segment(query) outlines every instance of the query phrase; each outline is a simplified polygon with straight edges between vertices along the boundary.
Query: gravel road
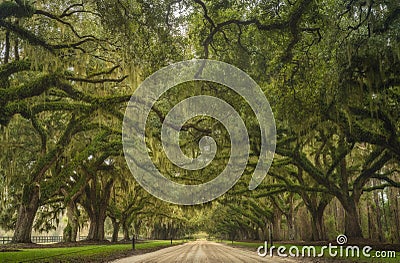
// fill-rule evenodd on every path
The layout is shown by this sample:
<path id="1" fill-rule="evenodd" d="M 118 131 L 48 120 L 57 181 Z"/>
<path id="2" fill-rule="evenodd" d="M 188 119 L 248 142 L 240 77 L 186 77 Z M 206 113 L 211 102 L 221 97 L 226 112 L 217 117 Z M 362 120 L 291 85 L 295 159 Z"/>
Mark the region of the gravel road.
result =
<path id="1" fill-rule="evenodd" d="M 175 246 L 163 249 L 150 253 L 133 256 L 115 261 L 113 262 L 117 263 L 146 262 L 148 263 L 153 262 L 161 263 L 182 262 L 204 263 L 202 262 L 211 263 L 225 263 L 229 262 L 234 263 L 271 262 L 283 263 L 296 262 L 300 262 L 293 259 L 274 257 L 273 258 L 267 257 L 263 258 L 258 256 L 256 251 L 253 251 L 235 248 L 223 244 L 206 241 L 196 241 L 194 242 L 186 243 L 182 245 Z"/>

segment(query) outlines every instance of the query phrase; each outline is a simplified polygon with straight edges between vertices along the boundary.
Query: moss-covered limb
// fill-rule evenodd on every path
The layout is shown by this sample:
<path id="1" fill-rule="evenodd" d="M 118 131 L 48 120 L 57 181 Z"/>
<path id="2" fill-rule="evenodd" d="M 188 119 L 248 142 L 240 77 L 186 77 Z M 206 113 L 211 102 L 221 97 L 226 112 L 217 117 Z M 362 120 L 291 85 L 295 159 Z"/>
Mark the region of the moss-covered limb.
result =
<path id="1" fill-rule="evenodd" d="M 370 152 L 363 163 L 363 167 L 368 167 L 372 165 L 379 157 L 380 156 L 384 153 L 385 149 L 386 148 L 380 147 L 378 146 L 373 148 L 372 152 Z"/>
<path id="2" fill-rule="evenodd" d="M 74 170 L 78 170 L 84 161 L 91 155 L 101 151 L 101 146 L 110 134 L 107 130 L 99 133 L 87 147 L 77 155 L 56 175 L 55 175 L 43 185 L 42 189 L 43 189 L 42 195 L 46 200 L 46 196 L 50 196 L 62 188 L 65 183 L 73 173 Z M 81 193 L 86 185 L 92 177 L 93 174 L 89 174 L 81 175 L 77 183 L 68 192 L 65 196 L 66 202 L 72 201 L 76 201 L 78 193 Z"/>
<path id="3" fill-rule="evenodd" d="M 95 41 L 96 40 L 89 38 L 87 38 L 73 43 L 61 44 L 50 44 L 50 46 L 52 49 L 53 50 L 65 49 L 74 48 L 78 48 L 84 44 L 86 43 Z M 84 51 L 83 49 L 80 50 Z"/>
<path id="4" fill-rule="evenodd" d="M 389 132 L 391 137 L 392 136 L 396 136 L 396 122 L 387 114 L 381 109 L 374 110 L 373 113 L 374 117 L 371 116 L 371 111 L 369 110 L 359 108 L 355 107 L 349 107 L 349 109 L 352 114 L 360 116 L 364 119 L 372 119 L 376 120 L 376 118 L 383 122 L 385 130 Z"/>
<path id="5" fill-rule="evenodd" d="M 383 124 L 384 131 L 383 134 L 384 135 L 373 132 L 369 129 L 358 122 L 354 122 L 351 132 L 353 136 L 361 141 L 363 140 L 370 143 L 379 145 L 386 148 L 391 150 L 394 153 L 400 158 L 400 136 L 397 130 L 398 125 L 392 117 L 387 114 L 382 110 L 378 110 L 374 111 L 375 118 L 371 118 L 371 112 L 367 110 L 358 108 L 351 107 L 350 109 L 352 113 L 360 116 L 364 119 L 369 119 L 376 120 L 377 117 Z M 385 132 L 389 133 L 387 136 Z"/>
<path id="6" fill-rule="evenodd" d="M 331 192 L 329 189 L 321 187 L 310 187 L 305 185 L 297 184 L 276 184 L 275 183 L 274 188 L 266 189 L 269 190 L 265 192 L 261 191 L 262 192 L 255 197 L 259 198 L 264 197 L 271 195 L 274 195 L 278 193 L 291 192 L 300 194 L 305 193 L 320 193 L 331 194 Z"/>
<path id="7" fill-rule="evenodd" d="M 0 124 L 6 126 L 7 126 L 10 121 L 14 115 L 19 114 L 25 118 L 30 120 L 35 117 L 38 113 L 49 111 L 49 112 L 58 111 L 67 111 L 85 113 L 89 113 L 95 110 L 97 108 L 86 104 L 80 103 L 58 102 L 51 102 L 43 103 L 32 106 L 28 106 L 27 101 L 21 101 L 10 103 L 5 106 L 0 108 Z"/>
<path id="8" fill-rule="evenodd" d="M 260 216 L 265 216 L 272 219 L 273 213 L 272 209 L 268 207 L 264 207 L 260 206 L 258 202 L 256 200 L 252 199 L 249 198 L 249 199 L 244 200 L 245 204 L 249 204 L 254 212 L 255 212 Z"/>
<path id="9" fill-rule="evenodd" d="M 282 156 L 283 156 L 291 158 L 292 162 L 297 165 L 301 167 L 302 169 L 308 173 L 319 183 L 325 186 L 329 186 L 329 183 L 325 177 L 323 172 L 317 169 L 302 153 L 298 152 L 296 153 L 292 150 L 283 149 L 281 146 L 276 149 L 276 153 Z"/>
<path id="10" fill-rule="evenodd" d="M 63 20 L 60 16 L 56 15 L 53 14 L 43 10 L 35 10 L 35 14 L 45 16 L 51 19 L 55 20 L 60 23 L 66 25 L 75 36 L 81 39 L 88 38 L 98 40 L 95 36 L 91 35 L 81 36 L 76 30 L 72 24 L 68 22 Z"/>
<path id="11" fill-rule="evenodd" d="M 47 136 L 46 131 L 42 125 L 41 125 L 39 121 L 36 117 L 37 116 L 32 115 L 31 117 L 31 121 L 32 125 L 39 134 L 41 139 L 41 150 L 42 154 L 46 154 L 45 153 L 47 149 Z"/>
<path id="12" fill-rule="evenodd" d="M 120 83 L 125 80 L 128 76 L 124 76 L 118 79 L 107 78 L 97 79 L 85 78 L 71 77 L 67 77 L 66 79 L 71 81 L 89 83 L 93 84 L 104 83 Z"/>
<path id="13" fill-rule="evenodd" d="M 112 74 L 114 71 L 122 67 L 119 65 L 117 65 L 109 69 L 107 69 L 103 71 L 95 72 L 88 75 L 87 76 L 88 79 L 101 76 Z"/>
<path id="14" fill-rule="evenodd" d="M 120 105 L 121 103 L 125 103 L 129 101 L 131 97 L 130 95 L 123 95 L 121 96 L 114 96 L 99 98 L 93 98 L 92 102 L 91 103 L 96 106 L 102 109 L 107 112 L 108 112 L 108 109 L 114 110 L 115 105 Z"/>
<path id="15" fill-rule="evenodd" d="M 39 159 L 31 173 L 31 177 L 34 182 L 39 182 L 46 172 L 54 163 L 57 160 L 64 149 L 70 142 L 74 134 L 76 134 L 79 130 L 79 126 L 81 122 L 85 119 L 85 117 L 77 118 L 74 115 L 70 120 L 64 132 L 57 143 L 55 147 L 50 151 L 46 153 L 46 155 Z"/>
<path id="16" fill-rule="evenodd" d="M 385 181 L 389 184 L 388 186 L 399 188 L 400 188 L 400 182 L 397 182 L 393 180 L 386 175 L 382 175 L 376 174 L 373 178 L 379 179 Z"/>
<path id="17" fill-rule="evenodd" d="M 297 141 L 298 140 L 297 136 L 285 136 L 284 138 L 279 140 L 277 143 L 277 147 L 283 147 L 289 145 L 289 144 Z M 283 134 L 278 132 L 277 134 Z"/>
<path id="18" fill-rule="evenodd" d="M 285 187 L 281 187 L 283 188 L 272 189 L 274 190 L 269 190 L 265 192 L 260 192 L 262 193 L 257 194 L 253 197 L 258 198 L 268 197 L 272 195 L 275 195 L 287 192 L 287 188 Z"/>
<path id="19" fill-rule="evenodd" d="M 94 39 L 90 38 L 86 38 L 82 40 L 76 42 L 63 44 L 53 44 L 49 43 L 44 39 L 25 29 L 20 26 L 0 19 L 0 27 L 10 31 L 11 32 L 30 43 L 32 45 L 36 46 L 40 46 L 53 53 L 57 50 L 73 48 L 79 48 L 84 44 L 90 42 L 95 41 Z"/>
<path id="20" fill-rule="evenodd" d="M 92 102 L 95 98 L 95 97 L 80 91 L 76 89 L 69 83 L 65 81 L 62 81 L 58 87 L 61 90 L 67 94 L 68 94 L 69 97 L 75 100 L 81 101 L 89 103 L 93 103 Z"/>
<path id="21" fill-rule="evenodd" d="M 300 23 L 304 15 L 309 9 L 313 2 L 310 0 L 297 1 L 290 12 L 285 19 L 274 20 L 269 23 L 262 23 L 259 19 L 254 18 L 247 20 L 230 19 L 216 24 L 209 15 L 208 9 L 205 3 L 201 0 L 195 0 L 196 3 L 200 5 L 203 11 L 203 15 L 210 25 L 210 33 L 203 42 L 204 52 L 204 57 L 208 59 L 209 53 L 209 46 L 212 45 L 215 35 L 224 31 L 224 29 L 230 26 L 235 25 L 240 28 L 244 26 L 255 26 L 260 31 L 277 31 L 277 30 L 290 32 L 291 36 L 291 40 L 285 51 L 285 56 L 281 59 L 286 62 L 292 58 L 292 50 L 301 39 L 301 32 L 305 31 L 308 32 L 316 32 L 320 35 L 318 28 L 300 28 Z"/>
<path id="22" fill-rule="evenodd" d="M 4 28 L 8 30 L 18 36 L 22 39 L 26 40 L 26 41 L 35 46 L 40 46 L 48 50 L 49 51 L 53 52 L 53 47 L 44 40 L 33 33 L 13 23 L 8 22 L 0 19 L 0 27 Z"/>
<path id="23" fill-rule="evenodd" d="M 87 148 L 84 151 L 80 152 L 60 173 L 50 178 L 44 183 L 42 184 L 41 191 L 41 199 L 44 200 L 52 196 L 60 190 L 67 179 L 72 174 L 73 170 L 78 169 L 87 158 L 89 155 L 94 154 L 101 153 L 100 157 L 96 158 L 96 160 L 90 164 L 90 168 L 85 168 L 92 170 L 92 173 L 85 173 L 85 175 L 81 175 L 81 179 L 79 179 L 77 184 L 70 189 L 65 197 L 66 201 L 75 200 L 81 195 L 84 188 L 91 179 L 97 170 L 99 170 L 106 159 L 113 155 L 117 155 L 121 154 L 122 148 L 122 144 L 120 140 L 108 142 L 106 142 L 112 133 L 108 131 L 104 131 L 99 133 Z"/>
<path id="24" fill-rule="evenodd" d="M 12 75 L 19 72 L 26 71 L 31 69 L 31 64 L 29 61 L 25 60 L 21 60 L 17 61 L 14 61 L 10 63 L 8 63 L 2 66 L 0 66 L 0 80 L 3 79 L 7 79 Z"/>
<path id="25" fill-rule="evenodd" d="M 351 145 L 347 146 L 347 147 L 343 145 L 339 146 L 337 150 L 338 152 L 334 158 L 326 174 L 328 175 L 326 176 L 330 176 L 339 165 L 342 160 L 352 151 L 355 145 L 354 141 Z"/>
<path id="26" fill-rule="evenodd" d="M 5 89 L 0 89 L 0 105 L 5 105 L 13 101 L 18 101 L 40 95 L 51 88 L 59 89 L 73 99 L 91 104 L 93 108 L 99 108 L 106 109 L 113 105 L 129 101 L 130 96 L 112 96 L 104 98 L 100 98 L 89 95 L 75 89 L 68 83 L 62 80 L 62 77 L 56 74 L 50 74 L 41 77 L 27 84 L 15 88 Z M 75 108 L 79 110 L 88 110 L 84 103 L 73 103 L 69 104 L 65 102 L 54 102 L 52 103 L 41 104 L 35 107 L 36 108 L 35 112 L 50 110 L 73 110 Z"/>
<path id="27" fill-rule="evenodd" d="M 273 167 L 285 167 L 291 164 L 292 164 L 292 162 L 291 158 L 276 159 L 276 157 L 273 161 Z"/>
<path id="28" fill-rule="evenodd" d="M 122 148 L 123 148 L 121 140 L 114 140 L 107 144 L 101 149 L 104 153 L 103 152 L 103 156 L 107 156 L 106 158 L 110 157 L 111 156 L 120 155 L 122 152 Z"/>
<path id="29" fill-rule="evenodd" d="M 5 103 L 19 100 L 18 101 L 28 98 L 40 95 L 50 88 L 58 86 L 60 82 L 60 76 L 53 74 L 45 75 L 33 81 L 24 85 L 17 87 L 6 89 L 0 89 L 0 96 L 1 100 Z"/>
<path id="30" fill-rule="evenodd" d="M 262 215 L 254 215 L 254 213 L 253 211 L 249 211 L 247 207 L 245 208 L 247 209 L 243 209 L 243 207 L 240 207 L 235 204 L 228 204 L 228 206 L 232 211 L 237 213 L 248 219 L 259 227 L 261 227 L 265 225 L 265 223 L 261 216 Z"/>
<path id="31" fill-rule="evenodd" d="M 0 124 L 6 126 L 7 126 L 14 115 L 19 113 L 20 114 L 26 119 L 30 119 L 32 115 L 32 113 L 30 109 L 25 102 L 21 101 L 23 102 L 18 102 L 10 103 L 5 106 L 0 105 Z"/>
<path id="32" fill-rule="evenodd" d="M 95 107 L 104 109 L 107 111 L 108 108 L 112 107 L 117 104 L 123 103 L 129 101 L 131 96 L 129 95 L 114 96 L 102 97 L 96 97 L 85 93 L 76 89 L 70 84 L 65 81 L 63 81 L 58 84 L 57 88 L 59 88 L 69 96 L 70 98 L 91 104 Z"/>
<path id="33" fill-rule="evenodd" d="M 289 176 L 281 176 L 277 171 L 276 173 L 274 169 L 270 169 L 269 172 L 269 174 L 275 178 L 276 178 L 280 181 L 285 183 L 286 187 L 287 186 L 293 185 L 293 182 L 289 180 Z"/>
<path id="34" fill-rule="evenodd" d="M 386 183 L 387 184 L 383 184 L 376 186 L 364 188 L 361 190 L 364 192 L 372 192 L 378 190 L 383 190 L 389 187 L 392 187 L 393 185 Z"/>
<path id="35" fill-rule="evenodd" d="M 345 134 L 348 141 L 364 143 L 368 143 L 381 146 L 391 150 L 397 155 L 400 156 L 400 140 L 396 137 L 386 138 L 388 137 L 375 133 L 371 129 L 363 127 L 358 121 L 352 119 L 347 113 L 342 110 L 338 110 L 331 113 L 327 115 L 328 118 L 339 125 Z"/>
<path id="36" fill-rule="evenodd" d="M 295 153 L 291 150 L 286 150 L 281 148 L 277 148 L 276 153 L 283 156 L 289 157 L 293 160 L 293 164 L 299 167 L 306 172 L 319 184 L 327 189 L 332 194 L 336 196 L 340 196 L 343 194 L 341 189 L 339 188 L 333 183 L 329 179 L 329 177 L 326 177 L 325 174 L 309 161 L 307 157 L 301 152 L 297 152 Z"/>
<path id="37" fill-rule="evenodd" d="M 366 128 L 362 126 L 359 122 L 356 121 L 352 123 L 352 126 L 348 129 L 349 134 L 359 142 L 365 142 L 384 147 L 390 150 L 399 157 L 400 157 L 400 142 L 398 136 L 392 137 L 388 138 L 379 134 L 372 132 L 371 129 Z"/>
<path id="38" fill-rule="evenodd" d="M 109 132 L 109 133 L 117 136 L 121 136 L 122 134 L 123 133 L 119 130 L 115 130 L 103 124 L 99 123 L 86 123 L 81 125 L 82 129 L 80 130 L 84 131 L 99 130 L 103 130 Z"/>
<path id="39" fill-rule="evenodd" d="M 82 195 L 85 188 L 92 178 L 93 177 L 89 174 L 84 175 L 86 176 L 81 176 L 77 182 L 69 191 L 64 193 L 64 202 L 67 203 L 73 201 L 71 202 L 76 202 L 77 199 Z"/>
<path id="40" fill-rule="evenodd" d="M 382 34 L 389 30 L 391 25 L 397 20 L 400 18 L 400 7 L 396 7 L 398 8 L 393 9 L 385 19 L 381 27 L 374 27 L 373 32 L 378 34 Z"/>
<path id="41" fill-rule="evenodd" d="M 33 115 L 35 115 L 39 113 L 49 111 L 49 112 L 60 111 L 67 111 L 83 113 L 89 113 L 93 111 L 93 107 L 87 104 L 81 103 L 74 103 L 62 101 L 57 101 L 59 102 L 51 102 L 41 103 L 31 107 L 31 111 Z"/>
<path id="42" fill-rule="evenodd" d="M 12 1 L 5 1 L 0 4 L 0 19 L 4 19 L 10 17 L 15 17 L 19 18 L 26 17 L 31 17 L 34 13 L 35 11 L 34 7 L 31 6 L 28 1 L 19 1 L 19 0 L 14 2 Z"/>
<path id="43" fill-rule="evenodd" d="M 114 108 L 111 108 L 107 110 L 108 113 L 120 120 L 123 121 L 124 117 L 125 117 L 123 113 L 118 110 Z"/>
<path id="44" fill-rule="evenodd" d="M 362 189 L 366 183 L 369 179 L 375 176 L 376 172 L 380 170 L 385 164 L 393 158 L 393 155 L 387 150 L 385 150 L 379 155 L 377 157 L 373 151 L 371 154 L 372 155 L 376 156 L 373 162 L 369 166 L 364 168 L 354 182 L 353 187 L 353 189 L 358 190 Z"/>
<path id="45" fill-rule="evenodd" d="M 64 91 L 60 89 L 56 88 L 50 88 L 47 93 L 48 96 L 52 96 L 59 100 L 63 98 L 70 98 L 70 96 Z"/>

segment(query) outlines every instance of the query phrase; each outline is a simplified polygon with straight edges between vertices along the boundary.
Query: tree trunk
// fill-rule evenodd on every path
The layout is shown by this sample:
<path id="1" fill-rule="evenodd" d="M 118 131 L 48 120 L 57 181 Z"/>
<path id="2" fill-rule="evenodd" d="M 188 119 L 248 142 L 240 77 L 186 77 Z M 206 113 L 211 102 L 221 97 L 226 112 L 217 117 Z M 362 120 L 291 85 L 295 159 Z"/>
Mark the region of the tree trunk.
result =
<path id="1" fill-rule="evenodd" d="M 274 217 L 272 223 L 272 233 L 273 235 L 275 240 L 282 240 L 281 227 L 281 214 L 277 212 L 276 215 L 274 213 Z"/>
<path id="2" fill-rule="evenodd" d="M 368 228 L 368 238 L 371 239 L 372 239 L 372 225 L 371 221 L 370 206 L 369 201 L 367 204 L 367 212 Z"/>
<path id="3" fill-rule="evenodd" d="M 77 240 L 78 226 L 79 228 L 78 217 L 78 211 L 76 206 L 76 202 L 70 201 L 67 206 L 67 210 L 66 214 L 68 219 L 68 228 L 65 234 L 64 239 L 65 242 L 76 242 Z"/>
<path id="4" fill-rule="evenodd" d="M 112 179 L 107 182 L 101 192 L 97 190 L 99 186 L 96 176 L 92 180 L 92 182 L 85 187 L 85 197 L 82 201 L 82 204 L 88 214 L 90 221 L 89 233 L 87 240 L 100 241 L 105 241 L 104 225 L 107 214 L 106 214 L 109 201 L 114 180 Z"/>
<path id="5" fill-rule="evenodd" d="M 332 199 L 331 197 L 325 197 L 319 202 L 318 206 L 314 207 L 307 207 L 311 215 L 312 231 L 312 240 L 315 241 L 321 241 L 326 239 L 326 234 L 325 234 L 323 217 L 325 209 Z"/>
<path id="6" fill-rule="evenodd" d="M 118 242 L 118 235 L 120 226 L 120 222 L 118 222 L 116 218 L 111 218 L 113 227 L 113 231 L 112 238 L 111 242 Z"/>
<path id="7" fill-rule="evenodd" d="M 93 212 L 94 213 L 89 213 L 90 223 L 89 233 L 88 236 L 88 240 L 98 241 L 102 241 L 105 240 L 104 229 L 104 224 L 106 217 L 106 208 L 102 207 Z"/>
<path id="8" fill-rule="evenodd" d="M 377 230 L 378 238 L 379 242 L 383 242 L 383 230 L 381 218 L 381 212 L 379 200 L 379 196 L 378 196 L 377 192 L 374 192 L 374 200 L 376 208 L 376 214 Z"/>
<path id="9" fill-rule="evenodd" d="M 14 233 L 12 241 L 14 243 L 31 243 L 31 234 L 35 216 L 39 206 L 39 189 L 33 185 L 29 187 L 24 187 L 23 192 L 22 202 L 19 208 L 18 216 Z"/>
<path id="10" fill-rule="evenodd" d="M 323 225 L 323 211 L 325 210 L 319 211 L 321 210 L 311 211 L 312 231 L 312 240 L 315 241 L 320 241 L 325 240 L 325 233 Z"/>
<path id="11" fill-rule="evenodd" d="M 389 226 L 387 218 L 387 215 L 385 207 L 384 193 L 385 192 L 381 191 L 377 194 L 380 194 L 381 205 L 382 209 L 383 217 L 383 222 L 385 225 L 384 230 L 387 232 L 389 232 Z M 385 238 L 386 240 L 385 236 L 383 241 L 386 241 Z M 388 199 L 388 203 L 389 201 L 391 199 Z"/>
<path id="12" fill-rule="evenodd" d="M 130 240 L 129 233 L 129 228 L 127 224 L 126 223 L 125 221 L 122 225 L 123 227 L 123 231 L 124 241 L 128 241 Z"/>
<path id="13" fill-rule="evenodd" d="M 340 164 L 340 172 L 341 178 L 340 187 L 342 190 L 342 192 L 336 196 L 341 203 L 345 211 L 345 235 L 350 238 L 363 238 L 362 232 L 357 205 L 359 201 L 362 191 L 362 186 L 356 187 L 356 184 L 353 188 L 352 195 L 349 195 L 349 190 L 348 177 L 349 179 L 347 168 L 347 162 L 345 158 L 343 158 Z"/>
<path id="14" fill-rule="evenodd" d="M 400 213 L 398 201 L 399 198 L 397 198 L 398 194 L 392 189 L 393 196 L 392 199 L 393 201 L 394 199 L 395 207 L 393 207 L 394 223 L 393 227 L 394 229 L 395 242 L 398 243 L 400 242 L 400 222 L 399 211 Z M 400 192 L 396 189 L 399 194 L 400 194 Z"/>
<path id="15" fill-rule="evenodd" d="M 356 203 L 354 199 L 351 197 L 347 197 L 347 201 L 342 203 L 342 204 L 345 210 L 345 233 L 347 237 L 354 238 L 363 238 L 362 231 L 359 221 L 359 216 Z"/>
<path id="16" fill-rule="evenodd" d="M 288 233 L 288 240 L 294 240 L 295 238 L 295 237 L 294 220 L 293 215 L 294 214 L 290 213 L 286 216 L 287 221 Z"/>
<path id="17" fill-rule="evenodd" d="M 135 237 L 138 238 L 139 236 L 139 232 L 141 224 L 142 223 L 141 220 L 135 220 L 133 221 L 134 233 Z"/>

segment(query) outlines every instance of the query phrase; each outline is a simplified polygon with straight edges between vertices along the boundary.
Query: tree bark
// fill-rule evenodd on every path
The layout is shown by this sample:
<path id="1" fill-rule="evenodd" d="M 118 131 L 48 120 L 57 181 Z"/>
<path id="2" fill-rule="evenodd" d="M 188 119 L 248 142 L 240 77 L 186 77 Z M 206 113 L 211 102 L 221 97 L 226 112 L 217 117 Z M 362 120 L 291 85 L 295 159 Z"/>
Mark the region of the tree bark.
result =
<path id="1" fill-rule="evenodd" d="M 393 209 L 394 221 L 395 222 L 393 228 L 394 226 L 394 230 L 395 242 L 398 243 L 400 242 L 400 222 L 399 211 L 400 213 L 399 206 L 399 202 L 397 196 L 399 195 L 397 194 L 398 192 L 400 194 L 399 190 L 397 188 L 397 193 L 395 193 L 393 189 L 392 190 L 393 195 L 392 200 L 394 200 L 395 206 Z"/>
<path id="2" fill-rule="evenodd" d="M 88 238 L 86 239 L 96 241 L 101 241 L 105 240 L 104 228 L 104 224 L 106 217 L 106 207 L 102 207 L 97 209 L 91 213 L 89 213 L 90 224 Z"/>
<path id="3" fill-rule="evenodd" d="M 109 201 L 114 180 L 110 179 L 102 188 L 102 191 L 98 191 L 99 185 L 98 179 L 95 175 L 91 182 L 85 188 L 85 197 L 81 200 L 84 208 L 88 214 L 90 221 L 89 233 L 87 239 L 87 240 L 100 241 L 105 240 L 104 225 L 107 214 L 107 208 Z"/>
<path id="4" fill-rule="evenodd" d="M 64 241 L 67 242 L 76 242 L 77 240 L 78 229 L 79 225 L 78 220 L 78 210 L 74 201 L 70 201 L 67 206 L 67 210 L 66 214 L 68 219 L 68 225 L 70 229 L 69 230 L 66 236 L 64 236 Z"/>
<path id="5" fill-rule="evenodd" d="M 362 191 L 362 185 L 354 185 L 352 195 L 349 195 L 349 177 L 347 169 L 347 163 L 346 158 L 343 158 L 340 163 L 340 179 L 341 177 L 340 186 L 341 190 L 342 188 L 342 193 L 337 197 L 341 203 L 345 211 L 345 234 L 350 238 L 363 238 L 362 232 L 357 205 L 359 201 Z"/>
<path id="6" fill-rule="evenodd" d="M 295 238 L 295 237 L 294 220 L 293 215 L 294 214 L 290 213 L 286 216 L 287 221 L 288 233 L 288 240 L 294 240 Z"/>
<path id="7" fill-rule="evenodd" d="M 312 240 L 315 241 L 320 241 L 325 240 L 325 234 L 323 220 L 323 211 L 325 210 L 314 210 L 316 211 L 311 212 L 312 230 Z"/>
<path id="8" fill-rule="evenodd" d="M 129 225 L 128 227 L 127 223 L 125 219 L 122 223 L 123 233 L 124 241 L 128 241 L 130 240 L 129 233 Z"/>
<path id="9" fill-rule="evenodd" d="M 376 192 L 374 192 L 374 196 L 375 208 L 376 215 L 377 229 L 378 238 L 379 242 L 382 242 L 383 240 L 383 230 L 381 218 L 381 211 L 380 206 L 378 193 Z"/>
<path id="10" fill-rule="evenodd" d="M 342 203 L 342 204 L 345 210 L 345 233 L 347 237 L 354 238 L 363 238 L 361 226 L 359 222 L 359 216 L 357 206 L 355 200 L 351 197 L 347 197 L 347 201 Z"/>
<path id="11" fill-rule="evenodd" d="M 116 218 L 111 217 L 111 219 L 113 227 L 113 231 L 112 238 L 111 242 L 115 242 L 114 243 L 118 242 L 118 235 L 120 226 L 120 222 L 118 222 Z"/>
<path id="12" fill-rule="evenodd" d="M 312 237 L 313 241 L 321 241 L 326 239 L 326 234 L 324 228 L 324 224 L 323 217 L 325 209 L 332 199 L 332 198 L 333 197 L 330 196 L 326 197 L 322 197 L 318 205 L 309 206 L 307 207 L 311 215 L 312 231 Z"/>
<path id="13" fill-rule="evenodd" d="M 272 234 L 275 240 L 282 240 L 281 227 L 281 218 L 282 214 L 278 211 L 277 210 L 274 214 L 273 220 L 272 223 Z"/>
<path id="14" fill-rule="evenodd" d="M 19 208 L 18 216 L 14 233 L 12 241 L 14 243 L 31 243 L 31 234 L 35 216 L 39 206 L 39 191 L 38 187 L 32 185 L 24 187 L 23 192 L 22 202 Z"/>

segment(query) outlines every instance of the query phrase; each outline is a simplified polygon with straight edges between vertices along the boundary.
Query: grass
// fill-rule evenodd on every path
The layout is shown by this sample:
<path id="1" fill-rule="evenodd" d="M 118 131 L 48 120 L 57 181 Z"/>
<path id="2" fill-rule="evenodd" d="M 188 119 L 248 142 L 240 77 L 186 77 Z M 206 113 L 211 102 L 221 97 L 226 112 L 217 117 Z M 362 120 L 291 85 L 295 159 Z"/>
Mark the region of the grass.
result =
<path id="1" fill-rule="evenodd" d="M 341 262 L 345 261 L 348 262 L 354 262 L 377 263 L 395 263 L 399 262 L 400 256 L 400 252 L 397 250 L 395 258 L 379 258 L 375 257 L 376 252 L 377 251 L 373 250 L 368 253 L 372 256 L 368 258 L 364 256 L 362 250 L 363 246 L 360 246 L 360 257 L 347 257 L 349 258 L 341 257 L 331 257 L 328 250 L 326 249 L 324 254 L 324 258 L 327 258 L 337 260 Z M 223 243 L 230 245 L 243 246 L 241 247 L 254 248 L 255 251 L 260 246 L 264 246 L 264 243 L 245 242 L 235 241 L 232 245 L 232 241 L 223 241 Z M 273 245 L 276 247 L 282 246 L 286 248 L 284 253 L 288 254 L 289 248 L 293 246 L 289 244 L 277 244 L 279 243 Z M 316 250 L 317 256 L 321 251 L 322 246 L 315 246 Z M 300 250 L 300 256 L 303 246 L 295 246 Z M 278 250 L 276 249 L 273 251 L 275 252 Z M 343 254 L 345 254 L 345 248 L 344 250 Z M 336 244 L 331 244 L 334 245 Z"/>
<path id="2" fill-rule="evenodd" d="M 129 256 L 129 253 L 133 253 L 131 244 L 112 244 L 108 245 L 92 245 L 77 247 L 49 248 L 44 248 L 22 249 L 17 252 L 0 252 L 0 262 L 74 262 L 100 262 L 105 260 L 108 258 L 115 258 L 115 255 L 125 255 Z M 136 243 L 136 249 L 138 250 L 155 249 L 170 246 L 170 240 L 153 241 L 142 243 Z M 174 241 L 173 244 L 183 243 L 181 241 Z"/>

